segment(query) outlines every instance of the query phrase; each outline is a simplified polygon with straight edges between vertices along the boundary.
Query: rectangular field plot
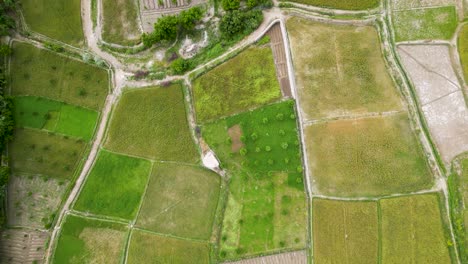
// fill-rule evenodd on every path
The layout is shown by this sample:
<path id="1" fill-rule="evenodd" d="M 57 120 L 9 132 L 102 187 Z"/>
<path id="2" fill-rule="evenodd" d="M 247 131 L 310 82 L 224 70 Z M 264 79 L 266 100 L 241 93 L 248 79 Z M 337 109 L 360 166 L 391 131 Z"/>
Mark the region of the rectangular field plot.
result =
<path id="1" fill-rule="evenodd" d="M 353 114 L 360 114 L 368 112 L 383 112 L 403 109 L 401 99 L 387 70 L 382 55 L 379 38 L 375 28 L 368 26 L 356 26 L 324 24 L 297 17 L 292 17 L 287 22 L 287 28 L 290 39 L 294 66 L 296 75 L 298 94 L 305 120 L 317 119 L 325 117 L 336 117 Z"/>
<path id="2" fill-rule="evenodd" d="M 395 31 L 395 42 L 417 40 L 450 39 L 453 35 L 457 26 L 457 18 L 455 6 L 446 6 L 448 7 L 427 8 L 415 9 L 393 12 L 392 18 Z"/>
<path id="3" fill-rule="evenodd" d="M 11 68 L 14 69 L 11 73 L 11 94 L 15 96 L 37 96 L 51 99 L 82 107 L 98 110 L 103 106 L 106 97 L 109 91 L 109 82 L 106 70 L 55 54 L 49 51 L 37 48 L 31 45 L 22 43 L 14 43 L 14 49 L 15 51 L 11 58 Z"/>
<path id="4" fill-rule="evenodd" d="M 130 220 L 134 219 L 141 201 L 142 197 L 151 169 L 151 164 L 149 161 L 121 155 L 101 150 L 96 161 L 76 202 L 74 209 L 86 212 L 90 212 L 96 214 L 122 218 Z"/>
<path id="5" fill-rule="evenodd" d="M 220 177 L 215 173 L 199 167 L 165 163 L 156 163 L 154 166 L 137 222 L 137 226 L 160 233 L 168 234 L 183 237 L 208 240 L 211 234 L 214 217 L 218 202 L 220 183 Z"/>
<path id="6" fill-rule="evenodd" d="M 130 0 L 103 0 L 102 3 L 103 6 L 102 11 L 103 18 L 102 23 L 102 37 L 104 41 L 122 45 L 132 45 L 137 43 L 140 39 L 141 34 L 139 30 L 138 19 L 138 9 L 136 1 Z"/>
<path id="7" fill-rule="evenodd" d="M 131 264 L 148 263 L 160 263 L 183 264 L 189 263 L 194 264 L 203 264 L 210 263 L 210 248 L 208 243 L 185 240 L 161 236 L 143 231 L 135 230 L 132 232 L 128 256 L 127 263 Z"/>
<path id="8" fill-rule="evenodd" d="M 308 152 L 308 162 L 312 172 L 313 180 L 312 184 L 314 191 L 319 193 L 338 196 L 373 196 L 414 191 L 429 188 L 432 184 L 432 177 L 421 148 L 410 126 L 408 117 L 405 113 L 392 116 L 351 120 L 344 120 L 312 125 L 305 128 L 306 147 Z"/>
<path id="9" fill-rule="evenodd" d="M 21 5 L 24 17 L 28 26 L 31 30 L 36 32 L 72 45 L 79 46 L 83 45 L 83 30 L 81 20 L 81 1 L 77 0 L 63 1 L 35 0 L 21 0 Z"/>
<path id="10" fill-rule="evenodd" d="M 381 200 L 382 228 L 382 263 L 441 263 L 451 263 L 447 243 L 450 239 L 444 235 L 442 219 L 439 207 L 438 196 L 433 194 L 427 195 L 419 195 L 388 199 Z"/>
<path id="11" fill-rule="evenodd" d="M 70 105 L 55 101 L 38 97 L 22 96 L 14 98 L 14 114 L 17 127 L 25 127 L 41 129 L 73 137 L 81 138 L 85 140 L 91 140 L 98 117 L 98 112 L 88 109 Z"/>
<path id="12" fill-rule="evenodd" d="M 339 0 L 290 0 L 291 2 L 295 2 L 303 4 L 309 5 L 326 8 L 346 10 L 364 10 L 376 8 L 380 5 L 380 0 L 345 0 L 347 1 Z"/>
<path id="13" fill-rule="evenodd" d="M 46 241 L 47 242 L 49 235 L 47 232 L 17 229 L 3 229 L 0 232 L 0 263 L 10 264 L 11 263 L 40 263 L 44 256 L 45 250 L 47 247 Z"/>
<path id="14" fill-rule="evenodd" d="M 71 179 L 77 169 L 77 166 L 86 147 L 86 143 L 80 139 L 73 139 L 41 131 L 24 128 L 25 129 L 16 129 L 14 134 L 15 138 L 9 145 L 10 166 L 12 169 L 13 174 L 27 174 L 47 176 L 62 179 Z"/>
<path id="15" fill-rule="evenodd" d="M 250 108 L 258 106 L 278 100 L 281 96 L 279 84 L 277 79 L 272 50 L 268 47 L 257 47 L 253 46 L 238 55 L 198 78 L 193 83 L 193 93 L 197 119 L 198 122 L 203 123 L 212 120 L 248 110 Z"/>
<path id="16" fill-rule="evenodd" d="M 397 10 L 411 9 L 418 8 L 427 7 L 448 6 L 450 5 L 455 6 L 456 4 L 456 0 L 391 0 L 390 3 L 392 9 Z"/>
<path id="17" fill-rule="evenodd" d="M 303 249 L 305 245 L 307 226 L 307 209 L 302 172 L 301 155 L 294 111 L 294 102 L 286 101 L 234 116 L 208 124 L 202 127 L 202 133 L 208 144 L 215 150 L 223 165 L 231 175 L 229 186 L 229 196 L 226 207 L 222 230 L 220 246 L 220 258 L 225 259 L 231 259 L 289 249 Z"/>
<path id="18" fill-rule="evenodd" d="M 294 251 L 296 252 L 291 252 L 271 255 L 267 256 L 241 260 L 232 262 L 223 262 L 229 264 L 307 264 L 308 262 L 307 257 L 307 253 L 304 251 Z"/>
<path id="19" fill-rule="evenodd" d="M 312 207 L 313 211 L 313 254 L 315 263 L 351 263 L 361 264 L 378 262 L 378 225 L 377 202 L 358 202 L 338 201 L 319 199 L 314 199 Z"/>
<path id="20" fill-rule="evenodd" d="M 198 153 L 191 135 L 187 119 L 182 88 L 180 84 L 175 84 L 168 87 L 140 89 L 135 91 L 128 91 L 123 94 L 113 114 L 105 145 L 109 149 L 114 151 L 142 157 L 165 161 L 177 161 L 193 163 L 199 159 Z"/>
<path id="21" fill-rule="evenodd" d="M 68 214 L 62 227 L 52 261 L 52 263 L 60 264 L 73 263 L 120 263 L 122 258 L 125 244 L 125 239 L 127 235 L 127 229 L 124 225 L 96 220 L 86 219 Z"/>

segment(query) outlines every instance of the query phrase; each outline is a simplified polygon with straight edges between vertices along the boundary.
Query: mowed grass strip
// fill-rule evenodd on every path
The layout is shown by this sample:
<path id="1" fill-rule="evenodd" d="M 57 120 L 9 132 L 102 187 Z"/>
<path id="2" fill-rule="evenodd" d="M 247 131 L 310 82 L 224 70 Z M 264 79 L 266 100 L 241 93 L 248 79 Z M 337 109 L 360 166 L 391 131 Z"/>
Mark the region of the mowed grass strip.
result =
<path id="1" fill-rule="evenodd" d="M 132 233 L 128 255 L 127 263 L 131 264 L 148 263 L 159 263 L 184 264 L 188 263 L 195 264 L 203 264 L 210 263 L 210 248 L 208 243 L 185 240 L 162 236 L 134 229 Z"/>
<path id="2" fill-rule="evenodd" d="M 155 163 L 144 200 L 137 222 L 137 226 L 160 233 L 168 234 L 183 237 L 208 240 L 211 235 L 213 222 L 218 202 L 220 183 L 220 177 L 215 173 L 200 167 L 166 163 Z"/>
<path id="3" fill-rule="evenodd" d="M 449 40 L 453 35 L 458 24 L 455 6 L 445 6 L 447 7 L 427 8 L 406 10 L 393 12 L 392 18 L 395 31 L 395 41 L 427 40 L 436 39 L 440 39 Z"/>
<path id="4" fill-rule="evenodd" d="M 308 163 L 311 169 L 314 180 L 313 184 L 319 193 L 340 196 L 374 196 L 415 191 L 432 187 L 432 177 L 422 150 L 414 133 L 411 129 L 407 114 L 404 113 L 385 117 L 335 121 L 308 126 L 305 130 L 306 147 L 308 152 Z"/>
<path id="5" fill-rule="evenodd" d="M 21 43 L 15 43 L 13 47 L 15 51 L 11 57 L 11 68 L 14 69 L 11 73 L 11 94 L 15 96 L 37 96 L 47 98 L 58 101 L 99 111 L 102 106 L 109 91 L 109 85 L 108 74 L 106 70 L 55 54 L 47 50 L 37 48 L 29 44 Z"/>
<path id="6" fill-rule="evenodd" d="M 89 140 L 92 138 L 95 126 L 98 118 L 98 114 L 96 111 L 80 107 L 74 106 L 51 100 L 38 97 L 24 96 L 14 98 L 14 114 L 17 127 L 25 127 L 41 129 L 73 137 L 81 138 L 85 140 Z"/>
<path id="7" fill-rule="evenodd" d="M 24 128 L 25 129 L 16 129 L 14 133 L 14 139 L 9 145 L 10 166 L 12 169 L 13 173 L 24 174 L 37 174 L 62 179 L 71 179 L 75 172 L 80 161 L 82 155 L 86 147 L 86 143 L 80 139 L 73 139 L 43 131 Z"/>
<path id="8" fill-rule="evenodd" d="M 201 123 L 237 113 L 242 112 L 250 108 L 269 103 L 279 99 L 281 95 L 279 84 L 277 80 L 272 51 L 270 47 L 259 47 L 253 46 L 231 59 L 198 78 L 193 83 L 193 93 L 197 119 Z"/>
<path id="9" fill-rule="evenodd" d="M 193 163 L 200 159 L 190 132 L 186 114 L 186 109 L 184 103 L 184 97 L 181 84 L 174 84 L 168 87 L 161 88 L 156 87 L 125 92 L 119 102 L 113 114 L 105 145 L 109 149 L 118 152 L 157 160 L 170 161 L 176 161 Z"/>
<path id="10" fill-rule="evenodd" d="M 376 8 L 380 5 L 380 0 L 345 0 L 347 1 L 339 0 L 290 0 L 291 2 L 295 2 L 303 4 L 321 7 L 327 8 L 347 10 L 364 10 Z"/>
<path id="11" fill-rule="evenodd" d="M 361 264 L 378 262 L 378 225 L 377 202 L 365 202 L 339 201 L 320 199 L 314 199 L 312 207 L 313 211 L 313 244 L 314 262 L 319 263 L 352 263 Z"/>
<path id="12" fill-rule="evenodd" d="M 121 155 L 112 153 L 104 150 L 101 150 L 74 207 L 77 211 L 90 212 L 95 214 L 121 218 L 131 220 L 135 217 L 139 207 L 151 169 L 151 164 L 149 161 Z"/>
<path id="13" fill-rule="evenodd" d="M 31 30 L 39 33 L 51 38 L 76 46 L 82 46 L 84 39 L 84 37 L 81 20 L 81 1 L 77 0 L 63 1 L 37 0 L 22 0 L 21 5 L 24 17 L 28 26 Z"/>
<path id="14" fill-rule="evenodd" d="M 60 234 L 55 251 L 53 256 L 52 263 L 62 264 L 71 263 L 119 263 L 123 253 L 127 230 L 124 225 L 96 220 L 87 219 L 71 215 L 68 215 L 61 229 Z"/>
<path id="15" fill-rule="evenodd" d="M 382 55 L 378 33 L 374 27 L 364 26 L 360 27 L 345 25 L 324 24 L 297 17 L 293 17 L 287 20 L 287 27 L 290 40 L 300 102 L 306 120 L 370 112 L 382 112 L 402 109 L 401 99 L 387 70 Z"/>
<path id="16" fill-rule="evenodd" d="M 380 201 L 382 218 L 382 264 L 391 263 L 451 263 L 447 242 L 449 239 L 445 237 L 443 228 L 442 217 L 439 208 L 438 195 L 434 194 L 429 194 L 425 195 L 419 195 L 402 197 L 389 199 L 384 199 Z"/>
<path id="17" fill-rule="evenodd" d="M 141 33 L 140 33 L 138 25 L 138 9 L 137 2 L 132 0 L 103 0 L 102 5 L 103 5 L 102 12 L 103 12 L 102 35 L 103 40 L 110 43 L 114 43 L 122 45 L 133 45 L 139 42 Z"/>
<path id="18" fill-rule="evenodd" d="M 460 57 L 461 62 L 463 69 L 464 76 L 465 80 L 468 80 L 468 27 L 467 25 L 463 25 L 459 33 L 458 38 L 458 50 Z"/>

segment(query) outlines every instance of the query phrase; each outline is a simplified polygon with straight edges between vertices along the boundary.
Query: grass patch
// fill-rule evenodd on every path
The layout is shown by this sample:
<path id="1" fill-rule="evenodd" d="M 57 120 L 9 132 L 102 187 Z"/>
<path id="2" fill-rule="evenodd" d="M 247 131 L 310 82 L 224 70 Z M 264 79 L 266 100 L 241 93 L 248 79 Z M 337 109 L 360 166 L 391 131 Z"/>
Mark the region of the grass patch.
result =
<path id="1" fill-rule="evenodd" d="M 14 134 L 15 140 L 9 144 L 9 149 L 10 165 L 12 169 L 13 173 L 25 174 L 37 174 L 62 179 L 71 179 L 76 170 L 86 145 L 85 141 L 78 139 L 71 139 L 66 137 L 46 132 L 26 129 L 16 129 Z"/>
<path id="2" fill-rule="evenodd" d="M 124 156 L 101 150 L 75 205 L 75 209 L 86 212 L 122 218 L 130 220 L 134 219 L 140 203 L 151 168 L 151 163 L 145 160 Z"/>
<path id="3" fill-rule="evenodd" d="M 395 42 L 404 41 L 434 39 L 442 39 L 449 40 L 453 35 L 457 26 L 457 18 L 455 6 L 445 6 L 447 7 L 430 8 L 416 9 L 400 11 L 395 11 L 392 16 L 395 32 Z"/>
<path id="4" fill-rule="evenodd" d="M 211 120 L 241 112 L 253 107 L 262 105 L 279 99 L 281 95 L 279 84 L 277 80 L 272 51 L 269 47 L 251 47 L 238 55 L 198 78 L 193 82 L 193 90 L 195 106 L 198 121 L 202 123 Z"/>
<path id="5" fill-rule="evenodd" d="M 108 74 L 105 70 L 55 54 L 49 51 L 37 48 L 31 45 L 22 43 L 14 43 L 14 53 L 11 58 L 11 69 L 15 69 L 11 72 L 11 94 L 17 96 L 37 96 L 67 103 L 73 105 L 99 110 L 103 105 L 109 90 Z"/>
<path id="6" fill-rule="evenodd" d="M 369 118 L 365 119 L 336 121 L 309 126 L 305 130 L 306 143 L 309 154 L 308 161 L 314 177 L 314 184 L 320 193 L 331 195 L 346 196 L 375 196 L 396 193 L 404 193 L 432 187 L 432 177 L 421 148 L 414 134 L 409 125 L 409 120 L 407 114 L 400 114 L 381 118 Z"/>
<path id="7" fill-rule="evenodd" d="M 458 40 L 458 49 L 463 69 L 464 76 L 465 80 L 468 80 L 468 26 L 464 25 L 460 31 L 459 33 Z"/>
<path id="8" fill-rule="evenodd" d="M 297 132 L 293 101 L 286 101 L 234 116 L 229 117 L 203 126 L 202 131 L 204 137 L 208 143 L 215 151 L 221 161 L 223 167 L 227 169 L 231 176 L 229 187 L 229 196 L 223 222 L 220 246 L 220 258 L 225 259 L 230 259 L 284 249 L 290 250 L 305 248 L 307 219 L 307 209 L 302 174 L 301 155 Z M 227 130 L 239 124 L 242 131 L 241 139 L 244 145 L 239 151 L 232 152 L 232 141 Z"/>
<path id="9" fill-rule="evenodd" d="M 91 110 L 75 106 L 69 105 L 59 102 L 43 98 L 26 96 L 24 97 L 14 97 L 14 114 L 17 127 L 25 127 L 41 129 L 87 140 L 92 138 L 98 115 L 96 111 Z"/>
<path id="10" fill-rule="evenodd" d="M 71 263 L 119 263 L 122 256 L 127 231 L 124 225 L 113 223 L 94 220 L 68 215 L 62 228 L 60 234 L 54 254 L 52 263 Z"/>
<path id="11" fill-rule="evenodd" d="M 422 263 L 451 263 L 447 244 L 450 240 L 445 237 L 441 217 L 437 195 L 430 194 L 428 195 L 420 195 L 381 200 L 382 220 L 382 263 L 410 263 L 416 261 Z"/>
<path id="12" fill-rule="evenodd" d="M 290 38 L 299 96 L 302 108 L 306 119 L 315 119 L 370 112 L 381 112 L 402 109 L 401 99 L 388 72 L 382 56 L 381 46 L 378 34 L 374 27 L 366 26 L 359 27 L 346 25 L 337 25 L 320 23 L 297 17 L 292 17 L 286 22 Z"/>
<path id="13" fill-rule="evenodd" d="M 84 35 L 81 20 L 81 0 L 61 1 L 37 0 L 22 0 L 21 5 L 24 16 L 29 28 L 32 30 L 47 36 L 75 46 L 79 46 L 83 45 Z"/>
<path id="14" fill-rule="evenodd" d="M 151 234 L 143 231 L 134 230 L 132 234 L 128 256 L 128 263 L 170 263 L 179 264 L 186 263 L 201 264 L 210 263 L 210 259 L 209 255 L 210 249 L 208 243 L 198 242 L 178 239 Z"/>
<path id="15" fill-rule="evenodd" d="M 211 235 L 213 222 L 218 200 L 220 184 L 220 177 L 215 173 L 199 167 L 165 163 L 157 163 L 154 167 L 147 190 L 137 223 L 138 226 L 161 233 L 196 239 L 203 239 L 208 240 Z"/>
<path id="16" fill-rule="evenodd" d="M 314 199 L 312 207 L 313 209 L 313 244 L 314 260 L 318 263 L 352 263 L 361 264 L 378 262 L 378 227 L 377 202 L 358 202 L 338 201 L 319 199 Z"/>
<path id="17" fill-rule="evenodd" d="M 140 34 L 137 17 L 138 15 L 138 9 L 136 1 L 130 0 L 103 0 L 102 5 L 103 5 L 102 12 L 103 12 L 102 37 L 104 41 L 124 45 L 133 45 L 138 43 L 140 39 Z"/>
<path id="18" fill-rule="evenodd" d="M 196 162 L 198 159 L 198 154 L 191 136 L 185 110 L 184 99 L 181 85 L 175 84 L 169 87 L 142 89 L 124 93 L 117 106 L 113 114 L 107 138 L 105 143 L 106 147 L 114 151 L 158 160 L 169 161 Z"/>
<path id="19" fill-rule="evenodd" d="M 347 1 L 339 0 L 289 0 L 287 1 L 295 2 L 303 4 L 310 5 L 327 8 L 347 10 L 363 10 L 376 8 L 380 5 L 380 0 L 345 0 Z"/>

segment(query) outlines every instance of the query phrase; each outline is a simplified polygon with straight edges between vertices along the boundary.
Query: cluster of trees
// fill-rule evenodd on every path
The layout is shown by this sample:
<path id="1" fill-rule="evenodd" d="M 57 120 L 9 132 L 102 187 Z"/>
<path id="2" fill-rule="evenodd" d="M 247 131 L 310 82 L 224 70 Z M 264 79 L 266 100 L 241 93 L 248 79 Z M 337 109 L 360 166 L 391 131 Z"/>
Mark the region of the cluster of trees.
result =
<path id="1" fill-rule="evenodd" d="M 142 40 L 145 46 L 149 47 L 160 41 L 174 41 L 178 35 L 192 31 L 196 25 L 201 19 L 204 13 L 203 9 L 199 7 L 194 7 L 187 10 L 182 11 L 179 15 L 172 15 L 164 16 L 158 19 L 154 26 L 154 31 L 149 34 L 144 33 L 142 36 Z"/>
<path id="2" fill-rule="evenodd" d="M 240 8 L 241 0 L 222 0 L 221 2 L 222 8 L 226 11 L 230 11 L 237 10 Z M 250 9 L 261 6 L 266 7 L 271 7 L 272 5 L 271 1 L 269 0 L 245 0 L 245 4 L 248 9 Z"/>
<path id="3" fill-rule="evenodd" d="M 235 10 L 228 12 L 222 17 L 220 24 L 220 31 L 224 38 L 228 39 L 232 39 L 240 34 L 247 35 L 254 31 L 260 25 L 263 20 L 263 15 L 262 11 L 257 9 L 247 11 Z"/>
<path id="4" fill-rule="evenodd" d="M 10 15 L 13 11 L 15 7 L 15 0 L 4 0 L 0 1 L 0 36 L 5 36 L 9 35 L 10 31 L 11 30 L 15 28 L 15 22 L 13 18 Z"/>

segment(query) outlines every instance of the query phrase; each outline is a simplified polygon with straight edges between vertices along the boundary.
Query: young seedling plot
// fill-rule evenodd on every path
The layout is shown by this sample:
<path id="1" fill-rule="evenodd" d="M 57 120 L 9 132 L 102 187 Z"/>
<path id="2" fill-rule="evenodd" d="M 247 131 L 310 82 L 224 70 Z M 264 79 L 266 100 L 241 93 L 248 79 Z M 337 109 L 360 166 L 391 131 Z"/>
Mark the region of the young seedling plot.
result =
<path id="1" fill-rule="evenodd" d="M 378 262 L 378 223 L 377 202 L 338 201 L 319 199 L 313 199 L 313 246 L 314 262 L 319 263 L 351 263 L 361 264 Z"/>
<path id="2" fill-rule="evenodd" d="M 415 87 L 420 104 L 421 104 L 423 113 L 432 136 L 444 161 L 449 164 L 455 156 L 468 150 L 468 110 L 461 86 L 453 69 L 450 57 L 449 48 L 444 45 L 399 45 L 398 50 L 403 65 Z"/>
<path id="3" fill-rule="evenodd" d="M 148 88 L 125 92 L 119 102 L 113 114 L 106 141 L 104 146 L 110 150 L 135 156 L 139 156 L 151 159 L 163 161 L 175 161 L 193 163 L 200 159 L 190 132 L 185 109 L 183 92 L 180 84 L 174 84 L 167 87 L 158 87 Z"/>
<path id="4" fill-rule="evenodd" d="M 308 160 L 313 178 L 311 183 L 315 192 L 335 196 L 374 196 L 415 191 L 423 189 L 429 189 L 432 185 L 432 177 L 425 158 L 414 134 L 409 125 L 409 120 L 407 114 L 403 113 L 394 116 L 334 121 L 309 126 L 305 128 L 306 147 L 308 154 Z"/>
<path id="5" fill-rule="evenodd" d="M 127 263 L 131 264 L 148 263 L 186 263 L 201 264 L 210 263 L 210 247 L 208 243 L 169 237 L 138 230 L 132 231 L 128 255 Z"/>
<path id="6" fill-rule="evenodd" d="M 287 101 L 226 118 L 202 126 L 202 133 L 207 142 L 215 151 L 231 177 L 229 185 L 229 195 L 223 221 L 220 245 L 220 257 L 224 259 L 230 259 L 270 252 L 281 250 L 301 249 L 305 247 L 307 224 L 307 207 L 305 197 L 300 150 L 293 101 Z M 229 133 L 234 129 L 242 132 Z"/>
<path id="7" fill-rule="evenodd" d="M 197 166 L 165 163 L 156 163 L 149 181 L 147 189 L 136 225 L 145 229 L 161 233 L 187 238 L 208 240 L 211 236 L 213 223 L 218 202 L 220 182 L 220 177 L 215 173 Z"/>
<path id="8" fill-rule="evenodd" d="M 38 0 L 25 0 L 21 2 L 21 9 L 29 29 L 46 36 L 75 46 L 82 46 L 84 37 L 83 34 L 81 16 L 81 1 L 79 0 L 60 1 Z M 12 67 L 15 71 L 21 68 Z"/>
<path id="9" fill-rule="evenodd" d="M 442 39 L 450 39 L 453 35 L 457 26 L 457 16 L 455 6 L 445 6 L 447 7 L 426 8 L 396 11 L 393 12 L 392 17 L 395 33 L 395 41 L 399 42 L 402 41 L 423 40 Z"/>
<path id="10" fill-rule="evenodd" d="M 104 41 L 117 44 L 126 45 L 133 45 L 140 41 L 140 34 L 139 26 L 137 1 L 131 0 L 102 0 L 102 37 Z"/>
<path id="11" fill-rule="evenodd" d="M 320 7 L 336 9 L 351 10 L 364 10 L 373 9 L 379 7 L 380 0 L 349 0 L 345 1 L 341 0 L 291 0 L 291 2 L 295 2 L 303 4 L 315 6 Z"/>
<path id="12" fill-rule="evenodd" d="M 402 109 L 402 104 L 398 93 L 387 71 L 381 55 L 379 38 L 375 28 L 368 26 L 359 27 L 344 25 L 322 24 L 298 17 L 293 17 L 287 20 L 287 26 L 290 39 L 299 99 L 301 103 L 302 111 L 306 120 L 317 119 L 327 117 L 336 117 L 369 112 L 384 112 Z"/>
<path id="13" fill-rule="evenodd" d="M 402 197 L 389 199 L 385 199 L 380 202 L 381 210 L 382 250 L 382 263 L 409 263 L 413 262 L 428 263 L 451 263 L 448 245 L 452 240 L 444 233 L 442 218 L 439 208 L 439 196 L 435 194 L 429 194 L 425 195 L 421 195 Z"/>
<path id="14" fill-rule="evenodd" d="M 63 264 L 70 263 L 119 263 L 122 258 L 125 241 L 128 232 L 125 225 L 103 221 L 87 219 L 71 215 L 68 215 L 62 228 L 60 237 L 51 263 Z"/>
<path id="15" fill-rule="evenodd" d="M 193 84 L 193 91 L 197 120 L 198 122 L 202 123 L 219 118 L 241 112 L 247 109 L 260 106 L 278 100 L 281 96 L 280 88 L 277 80 L 272 51 L 269 46 L 263 46 L 261 47 L 253 46 L 231 59 L 195 80 Z"/>

